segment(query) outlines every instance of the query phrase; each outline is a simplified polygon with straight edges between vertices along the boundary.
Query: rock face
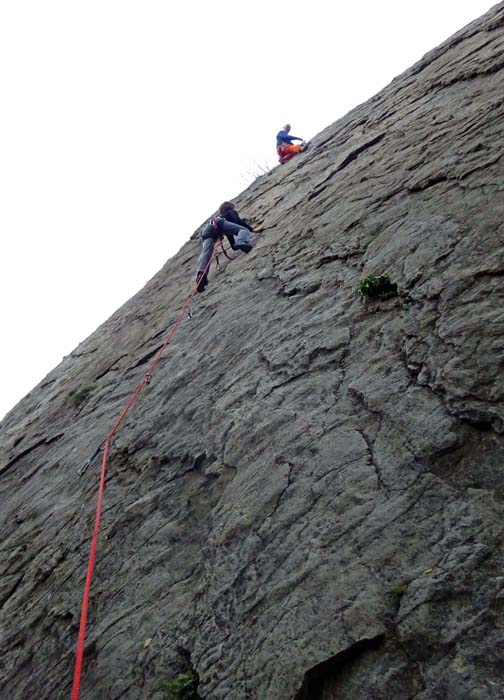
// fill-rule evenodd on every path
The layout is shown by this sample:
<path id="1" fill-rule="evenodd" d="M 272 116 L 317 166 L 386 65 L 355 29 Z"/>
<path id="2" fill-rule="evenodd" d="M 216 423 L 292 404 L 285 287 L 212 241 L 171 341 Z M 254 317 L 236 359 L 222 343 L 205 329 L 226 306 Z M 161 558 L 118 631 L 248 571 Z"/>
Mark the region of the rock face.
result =
<path id="1" fill-rule="evenodd" d="M 237 199 L 238 210 L 269 229 L 257 236 L 254 251 L 211 271 L 208 291 L 199 297 L 112 444 L 92 595 L 81 695 L 84 700 L 160 700 L 168 696 L 160 683 L 187 671 L 199 674 L 198 695 L 205 700 L 483 700 L 504 697 L 503 550 L 504 408 L 503 404 L 504 270 L 504 2 L 425 57 L 376 96 L 318 135 L 306 153 L 260 178 Z M 78 469 L 112 428 L 191 290 L 200 245 L 195 234 L 149 283 L 65 360 L 6 417 L 0 428 L 1 550 L 0 602 L 2 619 L 0 695 L 3 700 L 69 698 L 81 601 L 95 511 L 100 462 L 78 477 Z M 361 302 L 356 292 L 361 277 L 387 272 L 400 291 L 394 299 Z"/>

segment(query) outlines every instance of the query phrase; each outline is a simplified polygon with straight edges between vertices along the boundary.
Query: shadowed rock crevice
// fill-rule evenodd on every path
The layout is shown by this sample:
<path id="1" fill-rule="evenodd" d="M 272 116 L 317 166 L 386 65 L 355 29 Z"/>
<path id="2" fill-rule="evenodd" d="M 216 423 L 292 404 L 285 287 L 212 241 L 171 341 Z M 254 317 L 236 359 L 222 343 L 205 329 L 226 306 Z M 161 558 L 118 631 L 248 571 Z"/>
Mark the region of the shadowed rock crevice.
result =
<path id="1" fill-rule="evenodd" d="M 128 369 L 132 370 L 147 363 L 150 360 L 158 353 L 162 346 L 161 344 L 154 349 L 145 354 Z"/>
<path id="2" fill-rule="evenodd" d="M 125 354 L 123 354 L 116 359 L 95 377 L 95 381 L 99 381 L 101 379 L 114 369 L 123 358 L 128 356 Z"/>
<path id="3" fill-rule="evenodd" d="M 18 462 L 27 456 L 38 448 L 42 446 L 50 445 L 59 440 L 64 436 L 64 433 L 57 433 L 57 434 L 47 438 L 43 438 L 13 457 L 6 463 L 0 467 L 0 475 L 4 473 Z M 14 444 L 16 445 L 19 443 L 24 436 Z"/>
<path id="4" fill-rule="evenodd" d="M 356 642 L 349 647 L 311 668 L 305 673 L 303 683 L 299 691 L 294 695 L 294 700 L 322 700 L 337 697 L 338 676 L 351 667 L 359 664 L 359 659 L 366 651 L 379 649 L 384 643 L 384 635 L 380 635 L 370 639 L 363 639 Z"/>

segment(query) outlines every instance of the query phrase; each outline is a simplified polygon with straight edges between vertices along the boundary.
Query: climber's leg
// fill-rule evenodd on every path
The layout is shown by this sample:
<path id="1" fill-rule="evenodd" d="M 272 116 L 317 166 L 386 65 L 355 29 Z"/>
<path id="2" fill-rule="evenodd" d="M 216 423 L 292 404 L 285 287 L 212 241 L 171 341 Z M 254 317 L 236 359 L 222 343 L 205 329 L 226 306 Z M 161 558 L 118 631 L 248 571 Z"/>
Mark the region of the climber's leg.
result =
<path id="1" fill-rule="evenodd" d="M 213 252 L 215 241 L 213 238 L 204 238 L 202 244 L 202 251 L 198 262 L 197 271 L 198 292 L 202 292 L 207 284 L 208 283 L 207 274 L 203 274 L 211 258 Z"/>

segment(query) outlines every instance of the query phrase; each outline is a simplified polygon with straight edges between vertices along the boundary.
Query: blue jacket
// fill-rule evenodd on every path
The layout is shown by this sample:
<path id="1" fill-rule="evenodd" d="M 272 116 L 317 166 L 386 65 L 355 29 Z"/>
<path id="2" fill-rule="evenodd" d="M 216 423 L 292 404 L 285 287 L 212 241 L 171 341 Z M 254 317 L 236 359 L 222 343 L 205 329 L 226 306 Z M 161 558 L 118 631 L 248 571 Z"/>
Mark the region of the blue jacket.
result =
<path id="1" fill-rule="evenodd" d="M 280 130 L 277 135 L 276 139 L 277 147 L 281 145 L 289 144 L 296 140 L 302 141 L 303 139 L 291 135 L 284 130 Z"/>

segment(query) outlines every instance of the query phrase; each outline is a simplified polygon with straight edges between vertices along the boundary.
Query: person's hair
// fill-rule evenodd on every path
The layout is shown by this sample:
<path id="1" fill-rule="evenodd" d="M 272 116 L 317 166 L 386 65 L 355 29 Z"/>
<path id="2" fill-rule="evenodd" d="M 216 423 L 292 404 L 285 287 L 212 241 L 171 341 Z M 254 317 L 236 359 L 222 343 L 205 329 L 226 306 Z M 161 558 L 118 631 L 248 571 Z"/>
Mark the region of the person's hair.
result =
<path id="1" fill-rule="evenodd" d="M 226 201 L 221 204 L 219 208 L 219 213 L 222 214 L 226 211 L 230 209 L 234 209 L 235 208 L 233 203 Z"/>
<path id="2" fill-rule="evenodd" d="M 283 128 L 287 131 L 290 130 L 291 126 L 289 123 L 286 123 Z"/>

